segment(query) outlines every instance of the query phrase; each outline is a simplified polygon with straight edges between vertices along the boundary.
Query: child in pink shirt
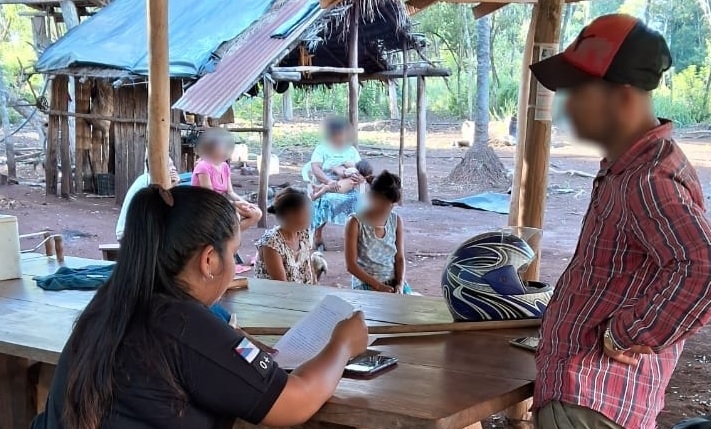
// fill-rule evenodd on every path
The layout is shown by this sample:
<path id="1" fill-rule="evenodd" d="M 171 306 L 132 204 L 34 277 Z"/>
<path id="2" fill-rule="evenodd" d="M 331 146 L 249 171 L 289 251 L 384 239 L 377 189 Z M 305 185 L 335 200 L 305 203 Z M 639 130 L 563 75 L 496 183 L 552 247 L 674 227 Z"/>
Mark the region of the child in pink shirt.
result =
<path id="1" fill-rule="evenodd" d="M 249 203 L 234 192 L 231 180 L 231 170 L 226 161 L 234 147 L 234 140 L 229 132 L 220 128 L 211 128 L 203 132 L 200 136 L 197 143 L 197 151 L 200 157 L 193 170 L 191 182 L 192 186 L 198 186 L 214 190 L 232 200 L 240 217 L 240 226 L 242 230 L 255 226 L 262 217 L 262 213 L 257 206 Z"/>

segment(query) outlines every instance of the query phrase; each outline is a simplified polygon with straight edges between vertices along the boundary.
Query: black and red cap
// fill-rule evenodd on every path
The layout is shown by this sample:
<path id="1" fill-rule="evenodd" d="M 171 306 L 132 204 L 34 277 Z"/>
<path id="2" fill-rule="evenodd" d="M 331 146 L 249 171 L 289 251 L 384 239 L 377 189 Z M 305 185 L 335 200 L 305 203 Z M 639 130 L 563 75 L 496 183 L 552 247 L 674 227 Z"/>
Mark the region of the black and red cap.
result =
<path id="1" fill-rule="evenodd" d="M 565 51 L 530 66 L 534 75 L 542 85 L 551 90 L 572 88 L 596 79 L 600 79 L 613 83 L 628 85 L 648 91 L 656 89 L 664 72 L 671 68 L 672 60 L 668 46 L 662 35 L 646 26 L 642 21 L 629 15 L 613 14 L 597 18 L 582 30 L 579 36 Z"/>

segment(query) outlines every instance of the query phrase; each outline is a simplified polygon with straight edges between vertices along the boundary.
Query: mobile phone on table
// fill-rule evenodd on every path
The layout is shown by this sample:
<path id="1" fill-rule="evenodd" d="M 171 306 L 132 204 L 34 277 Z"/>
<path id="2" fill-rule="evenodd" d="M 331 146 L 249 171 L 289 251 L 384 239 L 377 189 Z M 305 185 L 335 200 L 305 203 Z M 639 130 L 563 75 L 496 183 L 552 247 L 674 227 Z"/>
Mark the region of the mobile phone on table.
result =
<path id="1" fill-rule="evenodd" d="M 349 375 L 364 376 L 372 375 L 394 365 L 398 362 L 398 358 L 380 355 L 361 355 L 352 359 L 345 367 L 345 373 Z"/>
<path id="2" fill-rule="evenodd" d="M 538 347 L 540 339 L 539 337 L 523 337 L 517 338 L 509 341 L 510 345 L 517 347 L 530 351 L 535 352 Z"/>

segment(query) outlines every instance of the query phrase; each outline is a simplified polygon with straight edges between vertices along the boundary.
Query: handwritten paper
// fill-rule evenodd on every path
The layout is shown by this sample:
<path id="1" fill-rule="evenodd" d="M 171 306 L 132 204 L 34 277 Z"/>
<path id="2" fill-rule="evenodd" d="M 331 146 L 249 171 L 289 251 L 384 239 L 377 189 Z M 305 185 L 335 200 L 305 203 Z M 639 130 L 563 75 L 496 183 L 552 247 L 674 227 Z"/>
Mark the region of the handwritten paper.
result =
<path id="1" fill-rule="evenodd" d="M 351 316 L 354 311 L 354 306 L 334 295 L 328 295 L 305 317 L 295 324 L 274 346 L 279 352 L 273 357 L 283 369 L 293 369 L 317 355 L 329 342 L 333 330 L 339 322 Z"/>

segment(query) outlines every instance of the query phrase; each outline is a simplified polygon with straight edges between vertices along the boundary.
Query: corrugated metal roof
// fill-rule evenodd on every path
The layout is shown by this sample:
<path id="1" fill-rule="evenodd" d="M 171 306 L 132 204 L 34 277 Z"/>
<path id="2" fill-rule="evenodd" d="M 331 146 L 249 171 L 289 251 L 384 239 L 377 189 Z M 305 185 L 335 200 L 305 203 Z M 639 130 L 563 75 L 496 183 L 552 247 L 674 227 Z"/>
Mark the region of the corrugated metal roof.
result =
<path id="1" fill-rule="evenodd" d="M 269 66 L 280 60 L 308 27 L 325 13 L 325 9 L 317 8 L 313 14 L 303 14 L 304 10 L 314 6 L 315 0 L 287 0 L 284 5 L 268 14 L 252 27 L 259 27 L 249 29 L 218 64 L 214 72 L 206 74 L 187 90 L 184 95 L 171 107 L 178 109 L 210 117 L 220 117 L 232 104 L 240 96 L 253 86 Z M 280 39 L 272 36 L 294 17 L 304 15 L 302 20 L 293 27 L 292 31 Z"/>

